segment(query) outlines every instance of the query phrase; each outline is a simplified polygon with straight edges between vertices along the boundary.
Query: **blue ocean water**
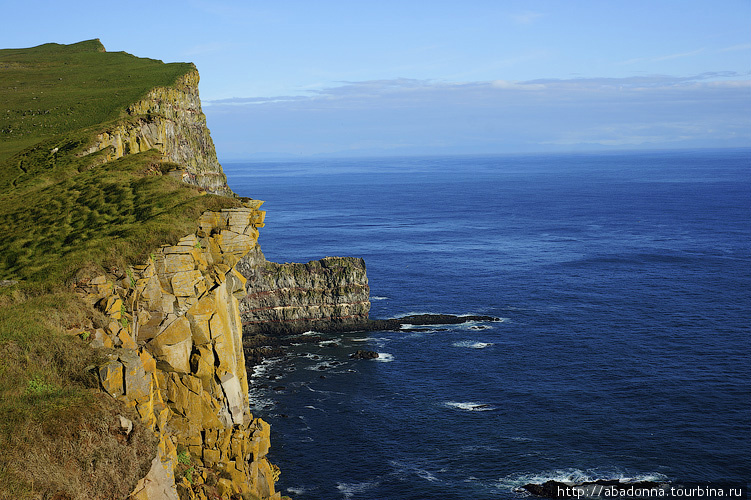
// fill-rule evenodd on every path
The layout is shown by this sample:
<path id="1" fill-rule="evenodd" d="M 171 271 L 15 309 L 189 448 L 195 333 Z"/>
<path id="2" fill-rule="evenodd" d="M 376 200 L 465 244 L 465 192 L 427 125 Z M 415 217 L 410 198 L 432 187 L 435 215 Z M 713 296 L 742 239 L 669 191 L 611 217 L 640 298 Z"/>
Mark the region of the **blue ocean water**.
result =
<path id="1" fill-rule="evenodd" d="M 297 499 L 518 499 L 512 488 L 528 482 L 551 479 L 650 478 L 678 481 L 749 481 L 751 473 L 751 150 L 722 150 L 592 154 L 389 158 L 224 164 L 231 188 L 242 195 L 266 200 L 267 220 L 259 241 L 269 261 L 305 261 L 333 254 L 364 257 L 371 286 L 372 318 L 383 318 L 422 312 L 493 315 L 503 321 L 442 327 L 420 332 L 369 332 L 333 337 L 327 342 L 292 347 L 290 356 L 255 366 L 251 392 L 254 413 L 272 422 L 272 459 L 283 471 L 277 488 Z M 379 361 L 349 360 L 347 355 L 358 348 L 380 351 Z"/>

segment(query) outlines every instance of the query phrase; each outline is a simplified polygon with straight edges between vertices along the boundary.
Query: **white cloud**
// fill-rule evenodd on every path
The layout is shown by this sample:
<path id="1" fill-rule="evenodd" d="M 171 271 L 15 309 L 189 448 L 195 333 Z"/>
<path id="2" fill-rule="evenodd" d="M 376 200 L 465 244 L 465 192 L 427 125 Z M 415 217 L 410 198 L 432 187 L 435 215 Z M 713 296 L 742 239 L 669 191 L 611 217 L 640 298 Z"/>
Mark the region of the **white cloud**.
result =
<path id="1" fill-rule="evenodd" d="M 682 77 L 659 75 L 623 78 L 589 78 L 507 81 L 451 82 L 402 78 L 343 83 L 339 86 L 313 91 L 304 96 L 283 96 L 272 98 L 239 98 L 214 101 L 206 108 L 213 133 L 219 117 L 225 121 L 221 135 L 214 135 L 218 148 L 222 150 L 222 134 L 239 135 L 234 143 L 253 151 L 285 151 L 290 137 L 295 137 L 296 151 L 308 154 L 357 150 L 365 145 L 371 150 L 394 148 L 394 144 L 413 145 L 409 152 L 419 154 L 433 151 L 490 152 L 531 151 L 554 147 L 560 148 L 597 146 L 618 147 L 659 147 L 751 144 L 751 79 L 746 75 L 722 72 Z"/>
<path id="2" fill-rule="evenodd" d="M 546 88 L 545 84 L 537 83 L 523 82 L 515 81 L 499 80 L 495 80 L 490 83 L 492 87 L 500 89 L 513 90 L 543 90 Z"/>
<path id="3" fill-rule="evenodd" d="M 718 50 L 718 52 L 729 52 L 736 51 L 751 50 L 751 43 L 747 43 L 745 44 L 740 44 L 727 47 Z"/>

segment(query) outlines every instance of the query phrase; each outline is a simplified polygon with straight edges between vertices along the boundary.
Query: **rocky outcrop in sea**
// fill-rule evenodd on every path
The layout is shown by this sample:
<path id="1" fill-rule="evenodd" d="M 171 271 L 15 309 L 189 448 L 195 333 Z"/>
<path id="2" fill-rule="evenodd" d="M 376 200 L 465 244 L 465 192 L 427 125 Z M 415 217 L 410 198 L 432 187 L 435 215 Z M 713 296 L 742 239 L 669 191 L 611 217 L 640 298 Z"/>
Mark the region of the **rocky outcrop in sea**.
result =
<path id="1" fill-rule="evenodd" d="M 369 288 L 364 259 L 349 257 L 328 257 L 306 263 L 276 263 L 267 261 L 260 250 L 256 248 L 242 259 L 237 268 L 247 280 L 247 294 L 240 303 L 244 335 L 296 335 L 308 331 L 333 332 L 360 330 L 367 321 L 370 308 Z"/>

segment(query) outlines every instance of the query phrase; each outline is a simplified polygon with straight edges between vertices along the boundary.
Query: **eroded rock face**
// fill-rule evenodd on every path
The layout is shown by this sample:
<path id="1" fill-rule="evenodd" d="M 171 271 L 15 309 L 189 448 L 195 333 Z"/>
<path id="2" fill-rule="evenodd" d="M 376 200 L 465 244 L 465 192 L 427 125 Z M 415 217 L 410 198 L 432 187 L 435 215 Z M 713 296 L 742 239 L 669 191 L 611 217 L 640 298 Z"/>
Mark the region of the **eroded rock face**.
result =
<path id="1" fill-rule="evenodd" d="M 189 453 L 192 481 L 178 482 L 178 489 L 189 491 L 191 498 L 203 499 L 248 494 L 261 498 L 280 498 L 273 487 L 279 471 L 265 459 L 270 443 L 269 425 L 251 415 L 248 403 L 248 384 L 242 342 L 242 328 L 238 297 L 244 294 L 246 279 L 234 268 L 241 258 L 257 245 L 258 227 L 263 225 L 264 213 L 258 209 L 262 202 L 250 201 L 247 207 L 204 213 L 199 220 L 199 229 L 173 246 L 164 246 L 154 253 L 147 264 L 130 269 L 116 280 L 103 276 L 79 284 L 78 290 L 84 300 L 98 308 L 110 319 L 109 325 L 86 335 L 94 347 L 110 347 L 109 360 L 96 368 L 103 390 L 136 410 L 142 422 L 159 437 L 159 454 L 150 473 L 131 496 L 138 499 L 176 498 L 175 471 L 178 466 L 178 450 L 184 450 L 182 462 Z M 214 484 L 204 484 L 208 477 L 218 478 Z"/>
<path id="2" fill-rule="evenodd" d="M 258 334 L 275 335 L 299 334 L 310 330 L 323 331 L 349 331 L 366 322 L 370 308 L 368 279 L 363 259 L 350 257 L 330 257 L 306 263 L 290 263 L 280 264 L 267 261 L 258 247 L 241 259 L 236 269 L 247 279 L 247 295 L 239 302 L 244 334 L 249 335 Z"/>
<path id="3" fill-rule="evenodd" d="M 126 111 L 131 118 L 123 121 L 108 131 L 98 134 L 95 141 L 83 154 L 89 154 L 106 149 L 104 161 L 111 161 L 127 155 L 146 151 L 154 148 L 162 152 L 165 160 L 179 165 L 181 169 L 172 173 L 187 183 L 199 186 L 214 194 L 232 195 L 221 166 L 217 159 L 214 145 L 206 124 L 206 118 L 202 110 L 198 91 L 199 73 L 194 70 L 181 77 L 173 86 L 155 88 L 143 99 L 130 106 Z"/>

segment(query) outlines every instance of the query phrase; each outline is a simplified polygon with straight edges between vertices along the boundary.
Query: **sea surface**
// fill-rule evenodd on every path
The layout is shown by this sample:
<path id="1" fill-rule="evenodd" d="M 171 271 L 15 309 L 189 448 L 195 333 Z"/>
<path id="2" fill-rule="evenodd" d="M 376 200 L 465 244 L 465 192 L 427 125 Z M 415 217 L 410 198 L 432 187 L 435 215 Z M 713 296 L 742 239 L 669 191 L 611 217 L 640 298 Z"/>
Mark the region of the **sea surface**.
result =
<path id="1" fill-rule="evenodd" d="M 267 219 L 259 241 L 268 260 L 303 262 L 335 254 L 364 257 L 371 288 L 371 318 L 386 318 L 415 313 L 481 314 L 500 317 L 500 321 L 433 327 L 425 331 L 365 332 L 330 337 L 328 341 L 291 347 L 290 355 L 252 368 L 251 410 L 273 424 L 270 460 L 282 469 L 278 489 L 298 500 L 501 499 L 522 497 L 513 488 L 532 481 L 628 478 L 676 481 L 749 481 L 751 471 L 751 149 L 592 154 L 382 158 L 230 163 L 224 165 L 231 188 L 241 195 L 266 200 Z M 378 360 L 349 360 L 348 355 L 359 348 L 381 352 Z"/>

